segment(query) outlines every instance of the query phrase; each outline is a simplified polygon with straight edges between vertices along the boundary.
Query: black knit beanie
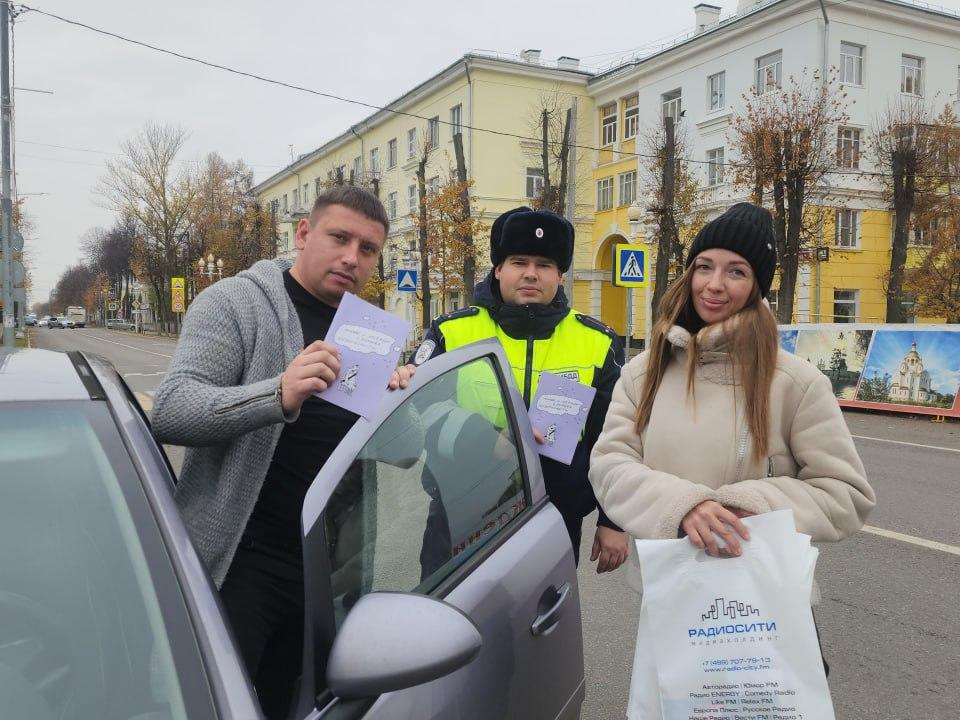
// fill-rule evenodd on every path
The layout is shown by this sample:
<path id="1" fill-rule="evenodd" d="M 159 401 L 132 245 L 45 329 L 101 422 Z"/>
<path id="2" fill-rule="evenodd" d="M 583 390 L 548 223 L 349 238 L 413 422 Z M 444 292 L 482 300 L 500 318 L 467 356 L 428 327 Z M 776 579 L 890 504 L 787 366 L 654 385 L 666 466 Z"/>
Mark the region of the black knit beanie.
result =
<path id="1" fill-rule="evenodd" d="M 749 262 L 753 270 L 763 297 L 767 297 L 777 264 L 777 256 L 771 215 L 769 211 L 761 207 L 746 202 L 733 205 L 719 217 L 705 224 L 695 238 L 687 256 L 686 266 L 689 267 L 697 256 L 705 250 L 712 248 L 726 249 L 740 255 Z"/>
<path id="2" fill-rule="evenodd" d="M 526 206 L 516 208 L 500 215 L 494 222 L 491 228 L 490 253 L 492 263 L 495 267 L 501 264 L 509 255 L 533 255 L 550 258 L 556 262 L 561 273 L 566 273 L 572 263 L 575 232 L 571 223 L 564 217 L 548 210 L 535 210 Z"/>

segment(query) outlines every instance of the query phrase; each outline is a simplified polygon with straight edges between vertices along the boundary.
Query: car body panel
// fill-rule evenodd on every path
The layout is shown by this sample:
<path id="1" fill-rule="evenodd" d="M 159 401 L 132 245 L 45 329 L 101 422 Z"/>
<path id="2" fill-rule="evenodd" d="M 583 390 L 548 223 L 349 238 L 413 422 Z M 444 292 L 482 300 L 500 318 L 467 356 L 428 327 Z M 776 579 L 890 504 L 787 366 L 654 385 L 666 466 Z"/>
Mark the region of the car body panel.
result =
<path id="1" fill-rule="evenodd" d="M 0 351 L 0 399 L 14 401 L 41 400 L 89 400 L 89 395 L 67 355 L 63 353 L 37 349 L 20 349 L 13 351 Z"/>

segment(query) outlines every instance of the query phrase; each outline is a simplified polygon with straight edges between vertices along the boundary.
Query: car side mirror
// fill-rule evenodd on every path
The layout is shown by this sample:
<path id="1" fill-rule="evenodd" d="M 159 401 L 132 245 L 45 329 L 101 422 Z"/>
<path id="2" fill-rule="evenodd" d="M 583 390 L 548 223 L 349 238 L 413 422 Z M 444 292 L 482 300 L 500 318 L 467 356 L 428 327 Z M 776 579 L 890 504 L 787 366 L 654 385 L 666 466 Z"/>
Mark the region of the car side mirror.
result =
<path id="1" fill-rule="evenodd" d="M 384 693 L 408 688 L 441 678 L 471 662 L 479 653 L 482 643 L 481 635 L 472 621 L 458 609 L 440 600 L 410 593 L 374 592 L 363 596 L 350 611 L 338 632 L 331 651 L 327 667 L 327 686 L 335 696 L 345 700 L 374 697 Z"/>

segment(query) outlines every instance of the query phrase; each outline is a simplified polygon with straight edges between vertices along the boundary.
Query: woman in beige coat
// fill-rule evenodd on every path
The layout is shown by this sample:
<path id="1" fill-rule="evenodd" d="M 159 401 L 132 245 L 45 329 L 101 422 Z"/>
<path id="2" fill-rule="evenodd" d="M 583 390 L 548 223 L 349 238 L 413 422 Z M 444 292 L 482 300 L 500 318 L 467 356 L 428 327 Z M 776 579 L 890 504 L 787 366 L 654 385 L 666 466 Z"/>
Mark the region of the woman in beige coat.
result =
<path id="1" fill-rule="evenodd" d="M 650 348 L 626 365 L 616 386 L 602 433 L 592 453 L 589 477 L 600 505 L 611 519 L 637 539 L 686 538 L 712 555 L 741 553 L 740 542 L 750 538 L 740 518 L 773 510 L 793 509 L 797 530 L 819 541 L 838 541 L 860 528 L 876 500 L 827 377 L 809 363 L 780 349 L 775 318 L 763 299 L 771 286 L 776 260 L 770 213 L 756 206 L 741 202 L 704 227 L 693 242 L 684 274 L 665 292 Z"/>

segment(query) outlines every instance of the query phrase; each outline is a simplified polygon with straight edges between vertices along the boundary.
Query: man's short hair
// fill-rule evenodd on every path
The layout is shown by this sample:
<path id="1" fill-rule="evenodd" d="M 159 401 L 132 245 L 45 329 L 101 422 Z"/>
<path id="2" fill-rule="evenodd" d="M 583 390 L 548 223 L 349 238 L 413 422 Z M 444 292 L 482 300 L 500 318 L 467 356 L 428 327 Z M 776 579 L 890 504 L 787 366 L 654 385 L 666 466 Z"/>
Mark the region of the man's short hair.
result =
<path id="1" fill-rule="evenodd" d="M 385 235 L 389 234 L 389 220 L 386 210 L 378 197 L 368 190 L 360 187 L 345 185 L 328 189 L 316 197 L 311 213 L 311 224 L 319 212 L 332 205 L 340 205 L 348 208 L 371 220 L 379 223 L 384 227 Z"/>

